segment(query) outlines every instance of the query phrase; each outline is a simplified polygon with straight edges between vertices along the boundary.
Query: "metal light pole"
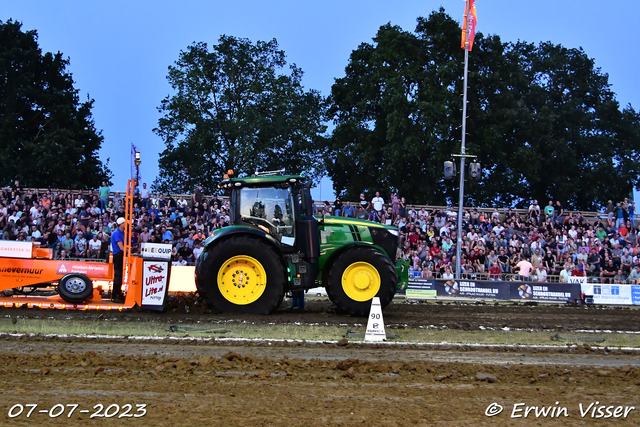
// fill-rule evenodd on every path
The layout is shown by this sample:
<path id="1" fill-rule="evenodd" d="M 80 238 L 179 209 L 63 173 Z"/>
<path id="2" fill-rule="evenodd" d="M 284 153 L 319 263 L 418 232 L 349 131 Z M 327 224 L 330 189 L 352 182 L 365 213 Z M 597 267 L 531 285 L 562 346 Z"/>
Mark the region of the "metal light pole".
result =
<path id="1" fill-rule="evenodd" d="M 466 1 L 465 17 L 466 23 L 465 51 L 463 100 L 461 152 L 460 155 L 460 175 L 458 216 L 457 231 L 456 254 L 456 267 L 455 278 L 460 280 L 461 272 L 461 257 L 462 235 L 463 208 L 464 194 L 465 159 L 466 155 L 466 125 L 467 103 L 467 88 L 468 68 L 469 46 L 470 24 L 470 1 Z"/>

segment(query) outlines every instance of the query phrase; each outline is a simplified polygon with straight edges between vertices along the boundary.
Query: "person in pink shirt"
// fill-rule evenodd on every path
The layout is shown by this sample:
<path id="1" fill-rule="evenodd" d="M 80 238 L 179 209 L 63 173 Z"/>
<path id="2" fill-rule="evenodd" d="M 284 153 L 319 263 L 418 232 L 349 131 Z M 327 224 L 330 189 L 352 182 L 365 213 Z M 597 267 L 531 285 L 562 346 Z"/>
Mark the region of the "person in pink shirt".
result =
<path id="1" fill-rule="evenodd" d="M 530 274 L 533 269 L 533 265 L 531 263 L 528 259 L 523 259 L 518 262 L 514 268 L 515 273 L 520 275 L 522 279 L 526 279 L 529 278 Z"/>

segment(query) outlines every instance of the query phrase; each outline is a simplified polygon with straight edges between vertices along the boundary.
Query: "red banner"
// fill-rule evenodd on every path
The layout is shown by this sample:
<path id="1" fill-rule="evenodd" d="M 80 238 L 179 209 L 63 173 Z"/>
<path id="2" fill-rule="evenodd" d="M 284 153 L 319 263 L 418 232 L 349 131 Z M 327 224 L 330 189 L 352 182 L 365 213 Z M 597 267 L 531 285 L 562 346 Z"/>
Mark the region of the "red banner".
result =
<path id="1" fill-rule="evenodd" d="M 467 9 L 467 3 L 465 5 L 465 11 L 463 27 L 462 32 L 462 41 L 461 46 L 463 49 L 465 48 L 467 31 L 467 22 L 469 25 L 469 51 L 471 51 L 473 44 L 477 19 L 475 4 L 475 0 L 466 0 L 469 4 Z M 469 10 L 469 15 L 467 15 L 467 10 Z"/>

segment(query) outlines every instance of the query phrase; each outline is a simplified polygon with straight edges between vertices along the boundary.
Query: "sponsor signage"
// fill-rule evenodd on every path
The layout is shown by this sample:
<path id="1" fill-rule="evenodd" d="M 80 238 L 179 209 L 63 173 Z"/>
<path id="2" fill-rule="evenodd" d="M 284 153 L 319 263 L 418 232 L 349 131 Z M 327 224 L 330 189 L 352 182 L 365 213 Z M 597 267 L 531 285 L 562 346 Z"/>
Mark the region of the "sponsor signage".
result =
<path id="1" fill-rule="evenodd" d="M 437 297 L 436 283 L 432 280 L 426 279 L 410 279 L 406 291 L 406 296 L 409 298 L 422 298 Z"/>
<path id="2" fill-rule="evenodd" d="M 636 285 L 632 285 L 634 286 L 631 286 L 631 293 L 632 301 L 633 305 L 640 305 L 640 286 Z"/>
<path id="3" fill-rule="evenodd" d="M 576 283 L 557 283 L 535 282 L 507 282 L 511 284 L 510 289 L 511 299 L 530 300 L 552 302 L 564 302 L 578 300 L 581 296 L 581 292 L 580 285 Z"/>
<path id="4" fill-rule="evenodd" d="M 582 292 L 586 295 L 592 295 L 595 304 L 622 305 L 640 305 L 640 286 L 636 285 L 608 284 L 584 284 L 581 286 Z"/>
<path id="5" fill-rule="evenodd" d="M 505 282 L 487 281 L 463 280 L 437 280 L 437 296 L 451 296 L 472 298 L 493 299 L 509 299 L 509 284 Z"/>
<path id="6" fill-rule="evenodd" d="M 14 275 L 12 274 L 29 276 L 34 275 L 41 275 L 44 270 L 43 268 L 34 268 L 12 267 L 0 267 L 0 273 L 3 273 L 3 275 Z"/>
<path id="7" fill-rule="evenodd" d="M 172 246 L 171 244 L 146 243 L 142 243 L 140 251 L 143 258 L 151 258 L 156 259 L 171 260 Z"/>
<path id="8" fill-rule="evenodd" d="M 580 299 L 580 283 L 551 283 L 529 282 L 481 281 L 472 280 L 416 279 L 410 279 L 406 294 L 408 298 L 455 298 L 459 297 L 481 299 L 510 300 L 529 300 L 551 302 L 565 302 Z M 636 297 L 640 302 L 640 288 Z"/>
<path id="9" fill-rule="evenodd" d="M 168 292 L 169 262 L 163 261 L 153 261 L 147 260 L 143 262 L 143 272 L 142 295 L 141 304 L 143 308 L 150 309 L 163 310 L 165 298 Z"/>
<path id="10" fill-rule="evenodd" d="M 32 258 L 33 244 L 29 242 L 12 241 L 0 240 L 0 257 L 25 258 Z"/>
<path id="11" fill-rule="evenodd" d="M 109 264 L 96 262 L 91 262 L 57 261 L 56 274 L 63 275 L 74 273 L 82 274 L 90 278 L 94 278 L 111 279 Z"/>

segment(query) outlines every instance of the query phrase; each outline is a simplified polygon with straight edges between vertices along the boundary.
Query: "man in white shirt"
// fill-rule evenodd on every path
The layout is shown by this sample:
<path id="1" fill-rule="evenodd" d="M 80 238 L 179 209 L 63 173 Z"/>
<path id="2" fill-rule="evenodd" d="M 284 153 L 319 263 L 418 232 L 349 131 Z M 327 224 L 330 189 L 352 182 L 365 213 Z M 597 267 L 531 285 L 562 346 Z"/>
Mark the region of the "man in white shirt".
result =
<path id="1" fill-rule="evenodd" d="M 74 205 L 76 209 L 83 209 L 85 202 L 84 198 L 80 195 L 82 194 L 78 194 L 76 199 L 74 201 Z"/>
<path id="2" fill-rule="evenodd" d="M 188 265 L 187 261 L 185 260 L 184 260 L 183 256 L 180 255 L 178 259 L 178 260 L 172 262 L 172 265 L 175 266 L 184 266 Z"/>
<path id="3" fill-rule="evenodd" d="M 31 216 L 33 217 L 38 211 L 38 202 L 34 202 L 32 207 L 31 207 L 29 211 Z"/>
<path id="4" fill-rule="evenodd" d="M 35 222 L 39 225 L 41 224 L 43 216 L 42 212 L 42 208 L 38 206 L 35 210 L 31 215 L 31 220 Z"/>
<path id="5" fill-rule="evenodd" d="M 22 215 L 22 213 L 21 211 L 16 209 L 17 210 L 14 210 L 8 218 L 7 221 L 12 221 L 16 224 L 21 217 Z"/>
<path id="6" fill-rule="evenodd" d="M 196 241 L 195 240 L 193 251 L 194 259 L 198 259 L 203 250 L 201 243 L 202 242 Z"/>
<path id="7" fill-rule="evenodd" d="M 66 211 L 65 209 L 65 214 L 69 215 L 73 215 L 77 213 L 77 209 L 70 204 L 67 204 Z"/>
<path id="8" fill-rule="evenodd" d="M 143 183 L 143 185 L 141 189 L 140 190 L 140 196 L 145 207 L 147 209 L 149 208 L 150 192 L 150 191 L 147 187 L 147 183 Z"/>
<path id="9" fill-rule="evenodd" d="M 178 201 L 177 204 L 178 207 L 180 212 L 184 212 L 185 208 L 188 206 L 188 202 L 185 199 L 183 195 Z"/>
<path id="10" fill-rule="evenodd" d="M 371 203 L 376 211 L 380 211 L 383 209 L 384 201 L 380 196 L 380 192 L 376 192 L 376 197 L 373 198 Z"/>
<path id="11" fill-rule="evenodd" d="M 534 200 L 532 204 L 529 206 L 528 213 L 530 217 L 531 218 L 536 220 L 539 218 L 540 214 L 540 207 L 537 200 Z"/>
<path id="12" fill-rule="evenodd" d="M 42 235 L 37 226 L 34 224 L 33 226 L 32 224 L 31 237 L 37 240 L 38 239 L 41 237 L 42 237 Z"/>
<path id="13" fill-rule="evenodd" d="M 57 224 L 54 227 L 54 233 L 58 235 L 59 231 L 65 231 L 65 225 L 63 220 L 61 219 L 59 219 Z"/>
<path id="14" fill-rule="evenodd" d="M 563 283 L 569 283 L 569 282 L 571 275 L 571 271 L 570 273 L 571 266 L 569 263 L 565 263 L 563 270 L 560 273 L 560 282 Z"/>
<path id="15" fill-rule="evenodd" d="M 89 258 L 97 258 L 100 252 L 102 242 L 97 239 L 97 235 L 94 235 L 92 239 L 88 242 L 89 250 Z"/>

